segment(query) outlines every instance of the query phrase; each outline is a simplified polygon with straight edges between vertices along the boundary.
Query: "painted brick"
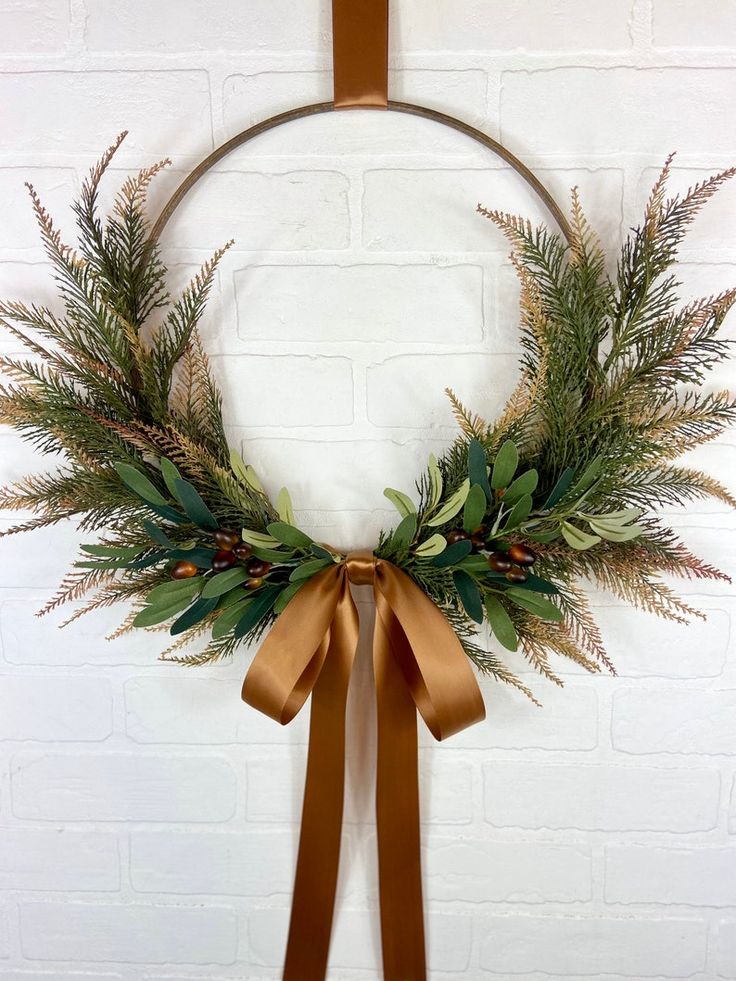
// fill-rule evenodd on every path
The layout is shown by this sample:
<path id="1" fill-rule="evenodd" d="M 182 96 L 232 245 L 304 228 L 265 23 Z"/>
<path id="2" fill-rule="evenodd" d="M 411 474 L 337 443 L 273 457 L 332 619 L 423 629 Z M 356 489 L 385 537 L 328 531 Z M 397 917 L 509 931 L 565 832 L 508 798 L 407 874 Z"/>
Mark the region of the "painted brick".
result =
<path id="1" fill-rule="evenodd" d="M 632 689 L 617 692 L 614 697 L 612 727 L 613 745 L 617 750 L 634 754 L 663 752 L 668 753 L 736 754 L 736 691 L 697 691 Z"/>
<path id="2" fill-rule="evenodd" d="M 25 52 L 35 54 L 62 51 L 68 41 L 70 25 L 70 5 L 64 0 L 6 0 L 0 9 L 0 51 L 15 54 Z"/>
<path id="3" fill-rule="evenodd" d="M 276 131 L 259 138 L 248 151 L 254 156 L 285 152 L 320 153 L 391 155 L 430 152 L 434 154 L 469 155 L 475 151 L 474 143 L 431 121 L 388 113 L 363 114 L 331 112 L 311 119 L 298 130 Z M 295 72 L 279 71 L 230 76 L 224 82 L 223 111 L 226 135 L 231 136 L 271 114 L 289 110 L 298 105 L 331 102 L 333 98 L 333 72 Z M 389 89 L 392 100 L 413 103 L 451 113 L 477 125 L 485 121 L 487 114 L 487 77 L 485 71 L 446 71 L 437 69 L 389 71 Z"/>
<path id="4" fill-rule="evenodd" d="M 290 831 L 265 832 L 261 830 L 252 830 L 246 833 L 177 833 L 168 831 L 164 832 L 134 832 L 131 836 L 131 879 L 134 889 L 140 892 L 159 892 L 179 895 L 198 894 L 269 896 L 276 894 L 290 894 L 293 883 L 297 839 Z"/>
<path id="5" fill-rule="evenodd" d="M 13 664 L 28 665 L 77 666 L 81 665 L 154 664 L 157 648 L 150 634 L 142 631 L 129 633 L 113 642 L 104 639 L 120 625 L 123 615 L 120 609 L 98 611 L 80 618 L 58 633 L 58 626 L 78 609 L 81 604 L 70 604 L 57 613 L 39 619 L 36 612 L 46 603 L 47 597 L 35 599 L 10 599 L 0 602 L 0 639 L 4 659 Z"/>
<path id="6" fill-rule="evenodd" d="M 378 970 L 380 963 L 380 952 L 374 930 L 375 913 L 343 910 L 337 912 L 333 934 L 330 962 L 333 969 Z M 468 917 L 434 914 L 426 917 L 428 962 L 435 971 L 464 971 L 468 969 L 473 925 Z M 250 913 L 248 933 L 250 950 L 254 963 L 270 967 L 281 966 L 288 925 L 287 910 L 269 909 Z"/>
<path id="7" fill-rule="evenodd" d="M 598 705 L 596 692 L 591 689 L 568 687 L 561 689 L 549 685 L 539 692 L 544 706 L 540 710 L 521 693 L 505 692 L 503 698 L 496 698 L 495 683 L 487 684 L 486 704 L 492 704 L 493 708 L 487 720 L 465 730 L 437 747 L 440 754 L 446 751 L 451 755 L 462 749 L 486 749 L 499 748 L 522 751 L 535 748 L 572 751 L 594 749 L 598 742 Z M 422 728 L 424 744 L 430 745 L 432 737 Z"/>
<path id="8" fill-rule="evenodd" d="M 6 740 L 73 741 L 103 741 L 112 731 L 112 693 L 109 681 L 91 678 L 49 677 L 0 675 L 0 739 Z"/>
<path id="9" fill-rule="evenodd" d="M 445 386 L 453 389 L 463 403 L 486 418 L 494 418 L 518 381 L 517 359 L 512 356 L 493 356 L 485 354 L 453 354 L 399 355 L 369 367 L 367 373 L 367 410 L 369 419 L 375 426 L 426 429 L 440 428 L 451 430 L 457 427 L 449 402 L 444 393 Z"/>
<path id="10" fill-rule="evenodd" d="M 71 973 L 56 971 L 52 973 L 43 970 L 39 971 L 12 971 L 8 972 L 0 971 L 0 981 L 122 981 L 122 975 L 105 972 L 103 973 L 97 972 Z"/>
<path id="11" fill-rule="evenodd" d="M 716 945 L 716 961 L 718 977 L 731 978 L 736 978 L 736 920 L 723 920 L 718 925 Z"/>
<path id="12" fill-rule="evenodd" d="M 217 357 L 212 359 L 214 374 L 223 388 L 225 417 L 234 425 L 264 426 L 349 425 L 353 418 L 353 385 L 351 363 L 345 358 L 282 356 L 237 358 Z"/>
<path id="13" fill-rule="evenodd" d="M 723 0 L 703 0 L 698 6 L 696 15 L 688 0 L 653 0 L 653 14 L 652 21 L 654 45 L 665 47 L 697 48 L 720 47 L 724 48 L 736 46 L 736 10 L 733 5 Z"/>
<path id="14" fill-rule="evenodd" d="M 206 679 L 190 677 L 154 676 L 130 678 L 125 684 L 126 730 L 130 738 L 139 743 L 220 744 L 306 744 L 308 737 L 308 712 L 301 713 L 288 727 L 281 726 L 242 702 L 239 685 L 231 680 Z"/>
<path id="15" fill-rule="evenodd" d="M 19 753 L 12 762 L 13 813 L 18 817 L 40 820 L 76 821 L 181 821 L 202 822 L 225 821 L 234 815 L 236 801 L 236 776 L 232 767 L 223 759 L 210 757 L 188 758 L 108 753 L 65 755 L 27 753 Z"/>
<path id="16" fill-rule="evenodd" d="M 475 213 L 478 202 L 486 207 L 523 215 L 536 223 L 552 224 L 552 219 L 518 175 L 507 169 L 444 169 L 369 170 L 365 175 L 363 241 L 364 247 L 375 251 L 463 253 L 474 252 L 507 254 L 509 249 L 506 239 L 486 218 Z M 622 185 L 620 172 L 612 170 L 594 170 L 537 168 L 537 176 L 566 211 L 570 186 L 579 185 L 583 202 L 591 222 L 607 240 L 617 240 L 619 235 Z"/>
<path id="17" fill-rule="evenodd" d="M 410 0 L 397 14 L 401 50 L 416 48 L 429 51 L 454 50 L 509 51 L 519 49 L 531 52 L 572 51 L 628 48 L 631 43 L 629 24 L 632 8 L 631 0 L 613 0 L 593 10 L 582 0 L 553 0 L 541 8 L 532 0 L 515 0 L 490 13 L 483 0 L 465 0 L 461 15 L 452 0 L 440 0 L 429 8 L 418 0 Z"/>
<path id="18" fill-rule="evenodd" d="M 698 596 L 695 603 L 707 610 L 707 621 L 693 621 L 685 632 L 680 624 L 668 622 L 641 611 L 622 606 L 596 606 L 595 614 L 601 627 L 608 652 L 614 662 L 618 674 L 624 677 L 698 678 L 720 676 L 726 664 L 732 623 L 730 613 L 724 609 L 707 608 Z"/>
<path id="19" fill-rule="evenodd" d="M 426 836 L 424 862 L 428 894 L 433 900 L 469 902 L 481 904 L 493 902 L 529 903 L 562 902 L 583 902 L 591 899 L 592 867 L 590 849 L 583 845 L 557 845 L 550 842 L 485 841 L 474 838 L 460 840 L 438 837 L 431 833 Z"/>
<path id="20" fill-rule="evenodd" d="M 249 821 L 270 823 L 288 821 L 296 824 L 300 819 L 305 763 L 294 755 L 288 759 L 255 760 L 247 762 L 247 792 L 246 815 Z M 457 761 L 448 754 L 427 759 L 427 753 L 420 761 L 420 789 L 422 800 L 421 815 L 424 822 L 434 825 L 467 824 L 472 818 L 472 772 L 468 765 Z M 372 752 L 367 761 L 363 752 L 360 759 L 348 759 L 346 780 L 349 787 L 359 781 L 360 787 L 346 793 L 345 808 L 345 822 L 350 823 L 363 823 L 372 821 L 374 817 L 373 792 L 371 788 L 373 764 Z"/>
<path id="21" fill-rule="evenodd" d="M 211 174 L 188 194 L 185 205 L 178 209 L 166 230 L 165 242 L 175 242 L 180 249 L 190 243 L 204 249 L 218 248 L 232 239 L 236 249 L 259 252 L 326 249 L 343 250 L 349 246 L 350 222 L 347 197 L 349 182 L 344 175 L 330 171 L 296 170 L 279 174 L 220 171 Z"/>
<path id="22" fill-rule="evenodd" d="M 705 147 L 712 153 L 733 151 L 733 141 L 728 128 L 728 108 L 724 94 L 730 90 L 731 80 L 728 69 L 693 70 L 682 68 L 602 68 L 562 67 L 548 70 L 503 72 L 501 106 L 501 140 L 512 147 L 523 147 L 526 153 L 581 153 L 585 154 L 639 152 L 644 145 L 650 153 L 660 147 L 663 157 L 672 150 L 697 153 Z M 549 113 L 549 106 L 575 102 L 575 113 Z M 667 104 L 667 112 L 658 111 Z"/>
<path id="23" fill-rule="evenodd" d="M 254 266 L 236 271 L 234 278 L 237 300 L 239 336 L 244 340 L 269 338 L 282 340 L 315 342 L 390 341 L 397 343 L 447 343 L 450 339 L 455 346 L 480 340 L 483 332 L 483 268 L 473 265 L 409 265 L 361 264 L 346 267 L 328 266 Z M 451 338 L 448 334 L 448 324 L 452 324 Z"/>
<path id="24" fill-rule="evenodd" d="M 0 226 L 0 248 L 19 249 L 32 249 L 41 247 L 40 233 L 32 210 L 31 202 L 24 184 L 28 181 L 35 187 L 45 206 L 55 218 L 68 242 L 72 234 L 67 234 L 73 224 L 69 219 L 69 207 L 78 185 L 74 170 L 54 167 L 5 167 L 0 170 L 0 197 L 4 203 L 5 216 Z M 3 273 L 3 288 L 0 294 L 4 300 L 18 298 L 28 301 L 39 300 L 46 302 L 51 294 L 53 284 L 48 275 L 48 269 L 39 269 L 35 265 L 21 274 L 14 263 L 13 268 Z M 19 351 L 18 342 L 14 342 L 14 350 Z M 38 286 L 30 293 L 32 284 Z M 33 276 L 33 284 L 28 281 Z M 17 276 L 18 286 L 14 285 Z"/>
<path id="25" fill-rule="evenodd" d="M 481 967 L 495 973 L 522 973 L 538 971 L 563 977 L 583 976 L 587 978 L 600 973 L 629 974 L 636 977 L 661 977 L 664 972 L 674 978 L 688 977 L 705 968 L 707 925 L 697 920 L 677 919 L 590 919 L 517 916 L 482 920 L 484 938 L 481 948 Z"/>
<path id="26" fill-rule="evenodd" d="M 634 903 L 684 904 L 696 906 L 736 906 L 736 847 L 660 848 L 622 845 L 611 845 L 606 848 L 605 883 L 605 895 L 608 902 L 629 904 Z"/>
<path id="27" fill-rule="evenodd" d="M 178 4 L 176 17 L 171 17 L 168 10 L 150 7 L 144 0 L 129 0 L 123 8 L 109 0 L 96 0 L 87 10 L 85 42 L 92 51 L 118 52 L 126 50 L 143 52 L 218 51 L 240 51 L 290 52 L 293 48 L 311 50 L 325 47 L 329 39 L 329 7 L 323 0 L 296 10 L 287 0 L 264 4 L 253 4 L 239 12 L 226 0 L 215 0 L 208 9 L 206 23 L 202 23 L 202 8 L 190 0 Z"/>
<path id="28" fill-rule="evenodd" d="M 3 75 L 0 79 L 0 103 L 15 107 L 5 126 L 5 140 L 17 150 L 31 150 L 35 153 L 67 153 L 71 150 L 99 155 L 124 128 L 130 131 L 125 143 L 125 152 L 167 154 L 174 149 L 178 153 L 201 153 L 212 147 L 211 113 L 208 78 L 205 71 L 44 71 Z"/>
<path id="29" fill-rule="evenodd" d="M 736 776 L 734 776 L 731 783 L 730 805 L 729 816 L 729 829 L 732 834 L 736 834 Z"/>
<path id="30" fill-rule="evenodd" d="M 267 489 L 275 492 L 287 482 L 297 509 L 321 509 L 328 506 L 335 511 L 359 510 L 388 504 L 382 493 L 386 486 L 402 487 L 409 491 L 426 466 L 429 453 L 441 450 L 443 443 L 438 440 L 409 440 L 402 442 L 391 440 L 340 440 L 334 442 L 292 439 L 255 439 L 245 442 L 244 455 L 261 476 Z M 373 543 L 368 540 L 363 540 L 362 548 Z"/>
<path id="31" fill-rule="evenodd" d="M 25 957 L 40 960 L 117 961 L 123 963 L 232 964 L 237 954 L 237 920 L 231 908 L 140 905 L 62 903 L 22 903 L 20 907 L 22 947 Z"/>
<path id="32" fill-rule="evenodd" d="M 569 765 L 499 763 L 484 765 L 485 819 L 495 826 L 534 828 L 565 828 L 631 831 L 650 830 L 682 832 L 710 830 L 716 825 L 719 794 L 718 770 L 647 768 L 577 764 Z"/>
<path id="33" fill-rule="evenodd" d="M 0 886 L 7 890 L 19 890 L 117 891 L 120 887 L 119 855 L 117 837 L 108 833 L 71 831 L 62 829 L 55 830 L 5 827 L 0 838 Z"/>
<path id="34" fill-rule="evenodd" d="M 0 908 L 0 958 L 7 958 L 10 954 L 10 946 L 7 913 L 6 908 Z"/>
<path id="35" fill-rule="evenodd" d="M 0 540 L 0 587 L 18 588 L 23 587 L 47 589 L 56 589 L 63 578 L 67 574 L 76 554 L 80 538 L 72 523 L 66 522 L 46 528 L 40 533 L 6 537 Z M 0 518 L 0 530 L 4 531 L 18 523 L 18 516 L 11 518 Z"/>

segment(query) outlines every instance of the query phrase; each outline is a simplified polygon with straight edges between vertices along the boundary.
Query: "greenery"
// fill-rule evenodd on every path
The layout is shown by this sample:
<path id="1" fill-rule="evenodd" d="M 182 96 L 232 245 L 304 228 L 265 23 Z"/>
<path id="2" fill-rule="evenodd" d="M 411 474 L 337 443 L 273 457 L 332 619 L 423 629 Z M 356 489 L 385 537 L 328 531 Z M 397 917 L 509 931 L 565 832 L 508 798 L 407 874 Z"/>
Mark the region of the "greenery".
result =
<path id="1" fill-rule="evenodd" d="M 734 171 L 724 172 L 678 196 L 665 197 L 669 160 L 650 197 L 642 224 L 626 239 L 613 277 L 573 191 L 571 241 L 515 217 L 478 209 L 508 236 L 521 285 L 522 364 L 520 382 L 498 421 L 489 425 L 449 393 L 462 433 L 418 481 L 416 497 L 387 488 L 401 521 L 381 537 L 375 553 L 404 569 L 443 610 L 478 668 L 527 691 L 500 658 L 478 642 L 478 625 L 486 620 L 500 649 L 519 650 L 543 674 L 560 684 L 549 662 L 552 652 L 573 659 L 591 671 L 611 667 L 579 581 L 591 579 L 630 603 L 677 621 L 695 613 L 662 582 L 662 575 L 726 578 L 693 555 L 656 516 L 656 508 L 709 496 L 736 503 L 717 480 L 674 462 L 683 452 L 720 434 L 733 419 L 736 406 L 728 394 L 703 391 L 706 372 L 728 355 L 718 331 L 736 296 L 735 290 L 681 307 L 673 267 L 680 242 L 700 207 Z M 255 641 L 309 578 L 344 557 L 298 530 L 287 490 L 272 504 L 252 468 L 226 445 L 219 393 L 197 330 L 223 250 L 218 251 L 177 299 L 169 296 L 158 246 L 150 238 L 145 206 L 149 185 L 166 161 L 125 181 L 107 218 L 99 217 L 97 188 L 124 134 L 90 173 L 75 207 L 79 247 L 66 247 L 34 190 L 29 188 L 46 251 L 53 264 L 64 314 L 19 303 L 0 303 L 0 322 L 29 349 L 29 358 L 0 360 L 10 383 L 0 391 L 0 417 L 44 453 L 61 454 L 63 462 L 49 473 L 28 477 L 0 493 L 0 506 L 34 514 L 11 531 L 29 530 L 74 517 L 84 531 L 98 532 L 45 610 L 86 597 L 76 614 L 129 599 L 135 603 L 122 628 L 165 629 L 176 638 L 163 657 L 194 665 L 230 656 L 241 642 Z M 181 650 L 198 636 L 207 639 L 198 653 Z"/>

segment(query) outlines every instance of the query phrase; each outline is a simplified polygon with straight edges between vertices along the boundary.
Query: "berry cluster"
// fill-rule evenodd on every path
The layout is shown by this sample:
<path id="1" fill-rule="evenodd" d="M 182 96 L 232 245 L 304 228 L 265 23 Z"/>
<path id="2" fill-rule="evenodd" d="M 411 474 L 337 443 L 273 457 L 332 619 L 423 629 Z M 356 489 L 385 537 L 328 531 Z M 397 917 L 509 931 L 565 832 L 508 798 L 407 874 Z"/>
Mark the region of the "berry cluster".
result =
<path id="1" fill-rule="evenodd" d="M 472 533 L 459 529 L 450 532 L 445 536 L 448 546 L 460 541 L 470 540 L 474 552 L 486 554 L 489 567 L 493 572 L 503 574 L 508 581 L 513 584 L 521 584 L 527 581 L 528 575 L 537 559 L 536 553 L 528 546 L 522 543 L 514 543 L 504 550 L 500 549 L 498 541 L 491 539 L 486 540 L 486 531 L 481 527 Z"/>
<path id="2" fill-rule="evenodd" d="M 214 554 L 212 560 L 212 570 L 217 573 L 225 571 L 239 563 L 244 565 L 249 577 L 243 584 L 244 588 L 254 590 L 260 587 L 271 568 L 271 563 L 252 554 L 253 550 L 252 546 L 242 540 L 237 533 L 224 529 L 219 529 L 213 533 L 214 542 L 218 549 Z M 185 579 L 195 577 L 200 571 L 194 563 L 184 560 L 175 563 L 171 570 L 172 579 Z"/>

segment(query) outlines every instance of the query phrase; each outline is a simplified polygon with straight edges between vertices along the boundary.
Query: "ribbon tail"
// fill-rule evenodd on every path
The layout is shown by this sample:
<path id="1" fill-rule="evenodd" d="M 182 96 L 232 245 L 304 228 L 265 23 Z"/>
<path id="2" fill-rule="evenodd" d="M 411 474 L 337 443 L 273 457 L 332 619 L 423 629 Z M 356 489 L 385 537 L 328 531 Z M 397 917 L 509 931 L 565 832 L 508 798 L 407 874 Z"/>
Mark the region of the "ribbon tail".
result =
<path id="1" fill-rule="evenodd" d="M 402 655 L 401 646 L 408 644 L 402 629 L 383 597 L 378 593 L 373 655 L 377 705 L 377 770 L 376 807 L 383 970 L 385 981 L 426 981 L 426 963 L 421 874 L 421 853 L 419 807 L 417 717 L 416 708 L 400 665 Z"/>
<path id="2" fill-rule="evenodd" d="M 344 797 L 345 745 L 345 717 L 347 693 L 358 636 L 358 615 L 345 581 L 329 632 L 323 643 L 326 648 L 323 667 L 312 693 L 308 758 L 299 847 L 288 940 L 283 977 L 284 981 L 322 981 L 326 977 L 339 864 Z"/>

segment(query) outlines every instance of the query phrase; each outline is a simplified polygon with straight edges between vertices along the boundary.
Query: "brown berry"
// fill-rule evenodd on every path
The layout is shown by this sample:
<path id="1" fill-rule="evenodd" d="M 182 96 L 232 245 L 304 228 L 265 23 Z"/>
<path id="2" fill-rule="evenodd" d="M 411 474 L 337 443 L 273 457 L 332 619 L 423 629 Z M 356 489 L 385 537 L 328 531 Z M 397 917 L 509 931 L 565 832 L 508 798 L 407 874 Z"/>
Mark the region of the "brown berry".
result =
<path id="1" fill-rule="evenodd" d="M 485 548 L 485 533 L 482 531 L 475 531 L 470 538 L 474 551 L 480 551 Z"/>
<path id="2" fill-rule="evenodd" d="M 516 543 L 511 545 L 508 551 L 508 556 L 515 564 L 520 566 L 529 567 L 533 565 L 537 559 L 536 553 L 527 546 L 521 543 Z"/>
<path id="3" fill-rule="evenodd" d="M 249 576 L 256 578 L 261 578 L 269 572 L 271 565 L 269 562 L 253 557 L 248 560 L 246 566 L 246 570 Z"/>
<path id="4" fill-rule="evenodd" d="M 193 563 L 188 561 L 183 560 L 175 563 L 171 570 L 171 577 L 174 579 L 184 579 L 191 578 L 197 575 L 198 571 L 198 567 Z"/>
<path id="5" fill-rule="evenodd" d="M 237 560 L 232 551 L 226 550 L 217 551 L 212 561 L 212 567 L 215 572 L 219 572 L 224 571 L 234 565 Z"/>
<path id="6" fill-rule="evenodd" d="M 488 564 L 493 571 L 501 573 L 507 573 L 512 567 L 512 563 L 507 554 L 501 551 L 493 551 L 488 557 Z"/>
<path id="7" fill-rule="evenodd" d="M 252 590 L 256 590 L 262 585 L 264 581 L 262 577 L 250 577 L 244 584 L 245 588 Z"/>
<path id="8" fill-rule="evenodd" d="M 234 546 L 232 550 L 237 559 L 241 561 L 244 561 L 250 557 L 252 553 L 252 546 L 244 542 L 240 542 Z"/>
<path id="9" fill-rule="evenodd" d="M 510 570 L 506 572 L 505 576 L 508 581 L 514 584 L 520 584 L 526 582 L 527 578 L 527 573 L 521 568 L 517 566 L 513 566 Z"/>
<path id="10" fill-rule="evenodd" d="M 218 529 L 214 534 L 214 541 L 220 550 L 231 550 L 237 545 L 240 540 L 237 533 L 224 529 Z"/>
<path id="11" fill-rule="evenodd" d="M 464 530 L 457 529 L 446 534 L 445 537 L 448 544 L 453 544 L 470 538 L 470 535 Z"/>

